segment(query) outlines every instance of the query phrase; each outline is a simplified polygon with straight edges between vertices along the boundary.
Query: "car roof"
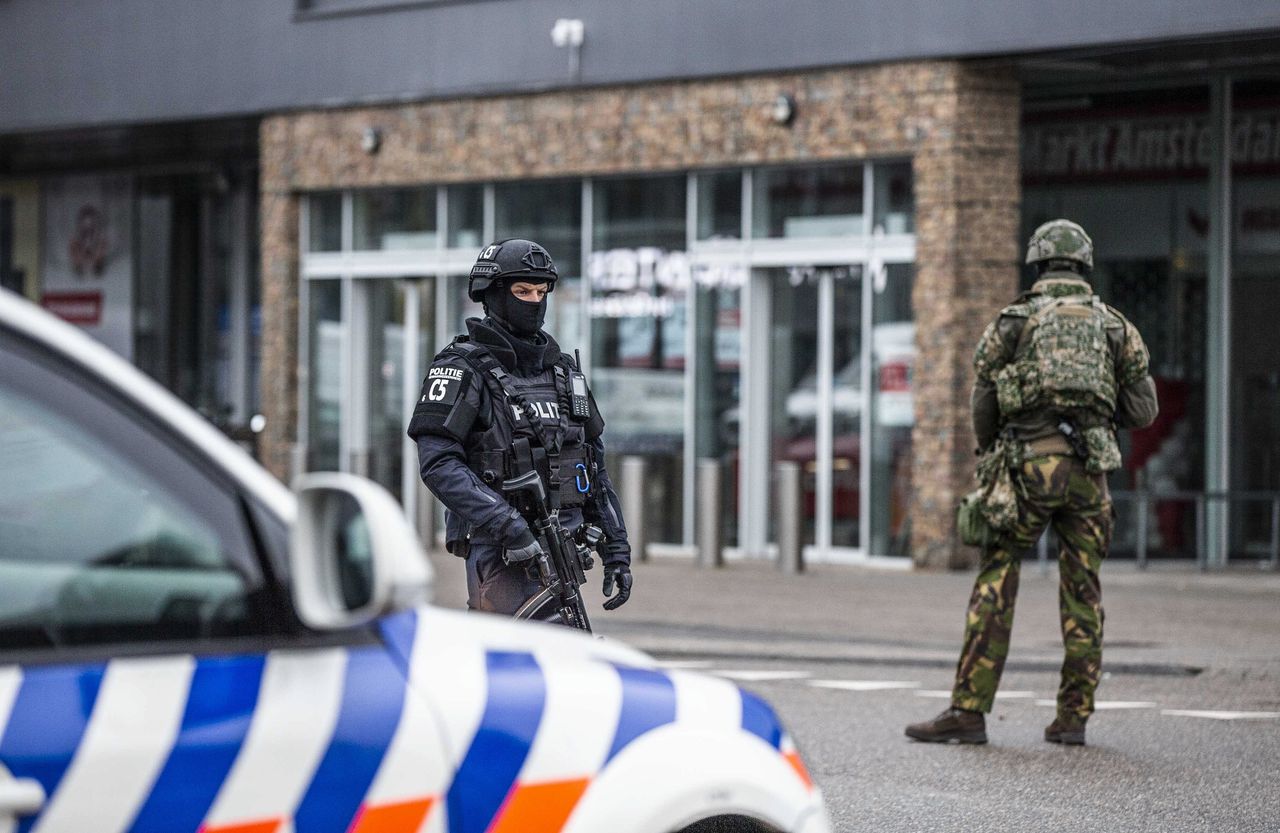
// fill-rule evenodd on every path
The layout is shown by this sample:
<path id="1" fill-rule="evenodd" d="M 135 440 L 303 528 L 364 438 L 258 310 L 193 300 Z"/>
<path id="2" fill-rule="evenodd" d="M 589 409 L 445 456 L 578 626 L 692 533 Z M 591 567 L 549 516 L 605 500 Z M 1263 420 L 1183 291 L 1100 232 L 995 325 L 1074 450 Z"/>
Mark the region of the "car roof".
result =
<path id="1" fill-rule="evenodd" d="M 80 329 L 65 322 L 9 290 L 0 290 L 0 326 L 10 329 L 82 367 L 106 385 L 153 415 L 157 420 L 185 438 L 286 522 L 292 522 L 296 514 L 296 501 L 291 491 L 253 459 L 248 453 L 177 397 L 120 356 L 93 339 Z"/>

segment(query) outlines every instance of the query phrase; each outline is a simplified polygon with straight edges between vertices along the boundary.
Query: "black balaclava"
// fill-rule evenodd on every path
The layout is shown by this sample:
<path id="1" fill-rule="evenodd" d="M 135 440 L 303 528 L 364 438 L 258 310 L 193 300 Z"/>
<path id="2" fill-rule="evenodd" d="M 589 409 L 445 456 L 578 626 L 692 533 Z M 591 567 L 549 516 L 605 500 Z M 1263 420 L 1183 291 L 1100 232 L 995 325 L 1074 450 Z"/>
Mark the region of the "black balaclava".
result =
<path id="1" fill-rule="evenodd" d="M 545 295 L 540 302 L 529 302 L 521 300 L 513 295 L 508 285 L 499 280 L 485 290 L 484 303 L 486 312 L 518 337 L 524 339 L 531 339 L 538 334 L 544 324 L 547 307 L 547 299 Z"/>

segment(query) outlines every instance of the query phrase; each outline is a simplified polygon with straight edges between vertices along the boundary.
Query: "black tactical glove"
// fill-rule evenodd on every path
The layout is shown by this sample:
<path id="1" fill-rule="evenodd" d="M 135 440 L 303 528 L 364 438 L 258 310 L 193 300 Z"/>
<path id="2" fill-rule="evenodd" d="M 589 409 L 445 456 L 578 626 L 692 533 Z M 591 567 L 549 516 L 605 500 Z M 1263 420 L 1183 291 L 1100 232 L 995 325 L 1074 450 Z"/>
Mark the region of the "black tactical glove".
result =
<path id="1" fill-rule="evenodd" d="M 615 582 L 617 586 L 617 595 L 605 602 L 603 606 L 605 610 L 614 610 L 623 605 L 628 601 L 633 582 L 631 572 L 627 564 L 613 564 L 604 566 L 603 587 L 603 595 L 607 597 L 613 595 Z"/>
<path id="2" fill-rule="evenodd" d="M 535 558 L 542 554 L 542 549 L 531 532 L 526 530 L 513 544 L 504 549 L 503 556 L 504 562 L 508 564 L 522 563 Z"/>

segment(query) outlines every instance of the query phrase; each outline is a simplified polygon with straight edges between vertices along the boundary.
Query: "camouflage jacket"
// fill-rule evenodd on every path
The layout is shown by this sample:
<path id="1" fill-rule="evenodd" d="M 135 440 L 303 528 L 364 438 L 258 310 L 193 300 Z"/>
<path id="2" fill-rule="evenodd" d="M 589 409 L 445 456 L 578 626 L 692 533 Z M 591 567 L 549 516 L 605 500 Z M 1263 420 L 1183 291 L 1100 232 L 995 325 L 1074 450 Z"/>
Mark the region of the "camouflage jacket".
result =
<path id="1" fill-rule="evenodd" d="M 996 395 L 995 377 L 999 370 L 1013 361 L 1020 334 L 1028 319 L 1029 301 L 1041 295 L 1057 296 L 1093 293 L 1090 284 L 1069 272 L 1049 272 L 988 325 L 979 341 L 974 357 L 975 381 L 971 401 L 974 432 L 980 451 L 990 448 L 1003 428 L 1009 428 L 1019 440 L 1032 440 L 1057 434 L 1058 414 L 1039 412 L 1021 413 L 1012 419 L 1000 412 Z M 1107 327 L 1108 348 L 1114 359 L 1117 390 L 1114 423 L 1118 428 L 1142 428 L 1154 421 L 1158 409 L 1154 382 L 1150 375 L 1148 352 L 1136 327 L 1114 308 L 1107 307 L 1115 323 Z"/>

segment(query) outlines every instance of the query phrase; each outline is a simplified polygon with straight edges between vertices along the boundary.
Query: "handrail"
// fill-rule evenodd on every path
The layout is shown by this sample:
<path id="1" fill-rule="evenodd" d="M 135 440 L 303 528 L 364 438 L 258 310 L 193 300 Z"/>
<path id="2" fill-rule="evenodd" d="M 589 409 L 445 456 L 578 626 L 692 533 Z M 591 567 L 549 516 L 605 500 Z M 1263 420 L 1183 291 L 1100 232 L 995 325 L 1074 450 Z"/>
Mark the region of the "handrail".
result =
<path id="1" fill-rule="evenodd" d="M 1196 563 L 1199 570 L 1207 570 L 1206 514 L 1208 502 L 1242 503 L 1247 502 L 1269 503 L 1271 507 L 1270 538 L 1267 564 L 1273 570 L 1280 568 L 1280 490 L 1168 490 L 1160 491 L 1140 489 L 1111 491 L 1112 500 L 1131 501 L 1137 503 L 1136 558 L 1139 570 L 1147 567 L 1147 527 L 1149 505 L 1154 502 L 1190 502 L 1195 504 L 1195 535 Z M 1038 545 L 1038 557 L 1042 574 L 1047 571 L 1047 535 L 1042 535 Z M 1229 553 L 1223 553 L 1223 567 L 1229 559 Z"/>

